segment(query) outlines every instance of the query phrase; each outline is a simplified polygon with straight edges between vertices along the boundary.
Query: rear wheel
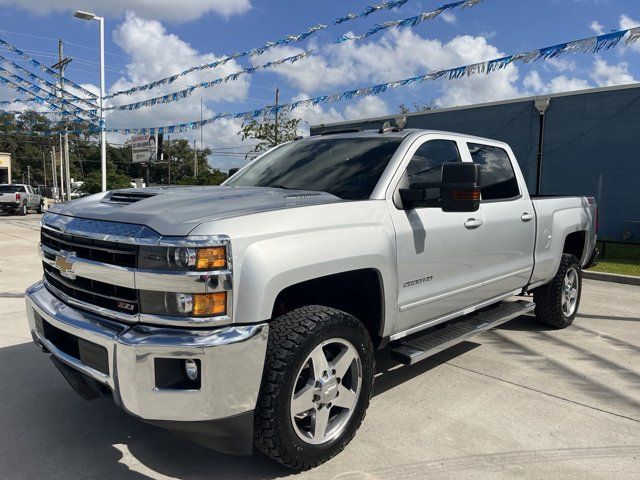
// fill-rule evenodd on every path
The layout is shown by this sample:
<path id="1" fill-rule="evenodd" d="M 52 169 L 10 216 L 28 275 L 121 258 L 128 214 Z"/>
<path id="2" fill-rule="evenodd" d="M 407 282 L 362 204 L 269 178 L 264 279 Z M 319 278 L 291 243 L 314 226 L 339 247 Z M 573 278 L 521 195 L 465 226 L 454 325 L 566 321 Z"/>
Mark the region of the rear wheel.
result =
<path id="1" fill-rule="evenodd" d="M 544 324 L 558 329 L 565 328 L 572 324 L 579 307 L 581 292 L 582 275 L 578 259 L 574 256 L 569 254 L 563 254 L 558 271 L 550 283 L 534 290 L 535 312 L 537 319 Z"/>
<path id="2" fill-rule="evenodd" d="M 254 434 L 255 446 L 276 461 L 296 470 L 303 470 L 317 466 L 340 452 L 352 439 L 364 418 L 372 390 L 374 364 L 372 343 L 364 326 L 354 317 L 338 310 L 322 306 L 306 306 L 285 314 L 271 322 L 265 368 L 260 395 L 256 409 Z"/>
<path id="3" fill-rule="evenodd" d="M 26 204 L 26 203 L 19 207 L 18 214 L 21 216 L 26 216 L 28 213 L 28 208 Z"/>

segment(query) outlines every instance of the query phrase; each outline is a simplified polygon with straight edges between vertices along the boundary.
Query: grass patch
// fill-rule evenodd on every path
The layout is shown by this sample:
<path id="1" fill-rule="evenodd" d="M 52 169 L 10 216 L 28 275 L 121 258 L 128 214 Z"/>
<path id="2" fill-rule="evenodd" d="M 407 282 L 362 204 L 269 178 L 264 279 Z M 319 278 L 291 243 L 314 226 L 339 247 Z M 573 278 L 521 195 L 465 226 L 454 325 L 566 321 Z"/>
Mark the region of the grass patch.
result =
<path id="1" fill-rule="evenodd" d="M 609 273 L 636 276 L 640 276 L 640 260 L 620 259 L 611 259 L 607 258 L 598 260 L 598 264 L 589 270 L 593 271 Z"/>
<path id="2" fill-rule="evenodd" d="M 604 251 L 605 255 L 600 257 L 596 266 L 590 270 L 601 272 L 626 275 L 640 276 L 640 245 L 636 245 L 616 244 L 608 243 Z M 602 255 L 603 246 L 600 242 L 598 247 Z"/>

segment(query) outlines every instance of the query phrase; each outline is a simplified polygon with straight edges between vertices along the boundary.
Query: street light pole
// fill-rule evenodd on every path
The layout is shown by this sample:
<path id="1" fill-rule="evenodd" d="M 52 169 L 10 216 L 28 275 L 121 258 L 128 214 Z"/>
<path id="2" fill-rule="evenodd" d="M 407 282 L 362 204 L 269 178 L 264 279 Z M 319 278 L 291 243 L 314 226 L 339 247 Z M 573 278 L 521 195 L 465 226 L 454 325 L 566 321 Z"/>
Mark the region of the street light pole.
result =
<path id="1" fill-rule="evenodd" d="M 103 104 L 105 95 L 105 72 L 104 49 L 104 18 L 89 12 L 78 10 L 74 14 L 75 17 L 85 20 L 97 20 L 99 23 L 100 49 L 100 93 L 99 104 L 100 116 L 99 114 L 101 137 L 101 187 L 102 191 L 107 191 L 106 146 L 106 134 L 104 108 Z"/>
<path id="2" fill-rule="evenodd" d="M 104 17 L 95 17 L 99 20 L 100 30 L 100 101 L 99 105 L 100 109 L 101 150 L 101 167 L 102 191 L 107 191 L 106 149 L 106 133 L 105 126 L 104 105 L 103 105 L 105 94 L 105 77 L 104 44 Z"/>

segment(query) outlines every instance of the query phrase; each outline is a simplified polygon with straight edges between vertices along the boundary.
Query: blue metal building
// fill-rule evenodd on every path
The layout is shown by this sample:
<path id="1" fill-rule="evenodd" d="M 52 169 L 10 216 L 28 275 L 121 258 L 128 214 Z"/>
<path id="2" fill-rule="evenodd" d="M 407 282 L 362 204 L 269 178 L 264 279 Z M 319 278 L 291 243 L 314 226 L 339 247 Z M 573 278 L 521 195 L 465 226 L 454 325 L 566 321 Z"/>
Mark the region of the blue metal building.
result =
<path id="1" fill-rule="evenodd" d="M 530 192 L 542 195 L 590 195 L 596 197 L 599 206 L 600 222 L 599 240 L 607 241 L 640 243 L 640 147 L 640 84 L 603 88 L 422 112 L 407 115 L 407 128 L 419 128 L 443 130 L 471 134 L 505 141 L 511 145 L 525 176 Z M 311 126 L 312 136 L 330 130 L 354 127 L 366 129 L 379 128 L 390 116 Z"/>

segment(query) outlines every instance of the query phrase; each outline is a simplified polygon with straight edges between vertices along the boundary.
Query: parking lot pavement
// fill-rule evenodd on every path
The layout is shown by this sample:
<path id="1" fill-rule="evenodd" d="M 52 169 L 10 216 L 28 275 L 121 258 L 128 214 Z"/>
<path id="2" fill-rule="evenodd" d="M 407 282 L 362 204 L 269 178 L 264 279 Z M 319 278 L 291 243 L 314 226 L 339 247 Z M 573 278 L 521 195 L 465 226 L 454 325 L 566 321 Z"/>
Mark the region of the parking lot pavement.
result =
<path id="1" fill-rule="evenodd" d="M 522 317 L 413 366 L 405 368 L 392 362 L 384 352 L 379 354 L 375 394 L 365 421 L 354 440 L 341 455 L 316 469 L 297 475 L 301 478 L 354 480 L 359 479 L 485 478 L 640 479 L 640 287 L 585 280 L 580 314 L 571 328 L 557 332 L 540 327 L 532 318 Z M 251 457 L 232 457 L 214 453 L 128 416 L 105 398 L 87 403 L 73 392 L 43 353 L 32 344 L 26 324 L 22 291 L 41 276 L 36 247 L 38 239 L 38 215 L 0 218 L 0 479 L 268 479 L 288 476 L 292 474 L 257 454 Z"/>

